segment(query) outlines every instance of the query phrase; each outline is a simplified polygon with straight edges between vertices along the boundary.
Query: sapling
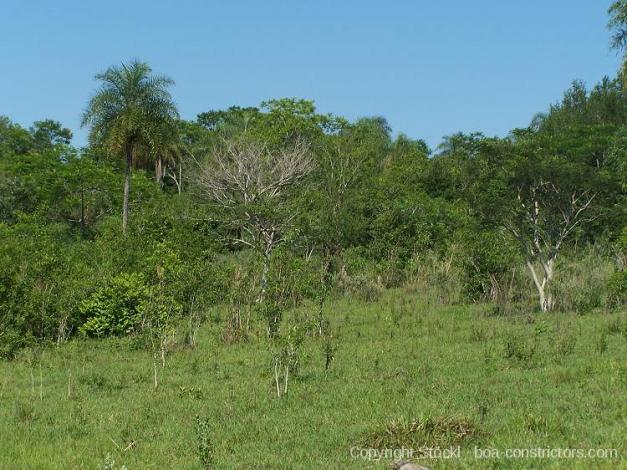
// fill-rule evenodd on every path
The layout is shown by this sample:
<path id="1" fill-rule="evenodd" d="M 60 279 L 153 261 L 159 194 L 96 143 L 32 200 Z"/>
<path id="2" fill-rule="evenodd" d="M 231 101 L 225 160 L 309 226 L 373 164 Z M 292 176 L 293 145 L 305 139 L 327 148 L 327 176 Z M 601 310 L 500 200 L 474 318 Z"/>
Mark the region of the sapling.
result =
<path id="1" fill-rule="evenodd" d="M 321 288 L 321 292 L 317 295 L 318 305 L 318 311 L 317 326 L 318 334 L 321 338 L 325 333 L 328 328 L 329 324 L 328 320 L 324 314 L 324 305 L 328 296 L 328 286 L 323 284 Z"/>
<path id="2" fill-rule="evenodd" d="M 43 399 L 43 383 L 42 364 L 40 359 L 39 364 L 39 377 L 40 385 L 39 396 L 41 402 Z"/>
<path id="3" fill-rule="evenodd" d="M 186 337 L 186 342 L 192 349 L 196 346 L 198 330 L 205 319 L 205 315 L 201 313 L 202 309 L 197 307 L 195 297 L 193 297 L 191 301 L 190 309 L 188 317 L 188 329 Z"/>
<path id="4" fill-rule="evenodd" d="M 290 372 L 294 372 L 298 369 L 300 357 L 300 351 L 304 338 L 304 331 L 300 328 L 293 326 L 285 333 L 274 337 L 273 367 L 277 396 L 279 398 L 283 395 L 287 394 Z M 283 389 L 281 391 L 281 381 L 283 385 Z"/>
<path id="5" fill-rule="evenodd" d="M 169 336 L 172 328 L 173 312 L 177 306 L 173 303 L 171 299 L 163 295 L 162 289 L 159 289 L 151 295 L 150 300 L 142 305 L 140 310 L 142 314 L 142 325 L 144 330 L 148 333 L 153 357 L 153 366 L 154 388 L 158 388 L 158 364 L 161 363 L 161 368 L 165 368 Z"/>
<path id="6" fill-rule="evenodd" d="M 30 373 L 31 383 L 31 390 L 33 397 L 35 394 L 35 385 L 34 380 L 33 365 L 32 361 L 33 363 L 32 357 L 29 357 L 28 360 Z"/>

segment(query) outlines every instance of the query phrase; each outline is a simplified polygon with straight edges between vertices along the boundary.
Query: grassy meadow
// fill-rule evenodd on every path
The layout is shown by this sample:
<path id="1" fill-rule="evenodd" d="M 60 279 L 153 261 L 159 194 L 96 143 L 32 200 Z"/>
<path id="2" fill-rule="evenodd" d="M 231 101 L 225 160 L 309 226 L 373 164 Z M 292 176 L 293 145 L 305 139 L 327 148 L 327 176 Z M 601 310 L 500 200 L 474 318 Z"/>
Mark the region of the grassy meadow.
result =
<path id="1" fill-rule="evenodd" d="M 624 398 L 627 381 L 627 318 L 625 313 L 580 315 L 557 313 L 527 315 L 493 316 L 488 306 L 442 306 L 427 302 L 420 293 L 408 288 L 387 291 L 377 300 L 367 303 L 346 298 L 327 303 L 325 309 L 333 344 L 313 333 L 306 337 L 286 395 L 277 398 L 269 342 L 261 328 L 245 340 L 224 344 L 225 313 L 217 311 L 200 328 L 195 348 L 174 342 L 163 366 L 157 366 L 158 388 L 154 388 L 153 355 L 135 338 L 92 340 L 77 339 L 38 351 L 23 351 L 17 359 L 0 363 L 0 469 L 36 468 L 203 468 L 203 464 L 220 469 L 388 468 L 393 459 L 369 460 L 353 456 L 358 448 L 461 448 L 461 458 L 420 460 L 431 468 L 625 468 L 624 450 L 627 409 Z M 474 448 L 618 448 L 617 459 L 474 459 Z M 304 325 L 317 307 L 306 305 L 289 312 L 284 321 Z"/>

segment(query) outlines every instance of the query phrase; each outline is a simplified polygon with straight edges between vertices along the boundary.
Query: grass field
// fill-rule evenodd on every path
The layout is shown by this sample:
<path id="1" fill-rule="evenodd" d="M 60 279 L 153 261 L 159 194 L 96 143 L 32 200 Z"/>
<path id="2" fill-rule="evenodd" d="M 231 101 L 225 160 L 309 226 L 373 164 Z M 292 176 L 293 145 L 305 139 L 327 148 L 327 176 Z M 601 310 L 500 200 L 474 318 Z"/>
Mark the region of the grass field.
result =
<path id="1" fill-rule="evenodd" d="M 327 304 L 326 311 L 334 338 L 335 351 L 328 372 L 322 338 L 310 336 L 304 342 L 298 374 L 289 383 L 288 394 L 277 399 L 268 339 L 261 333 L 246 341 L 225 345 L 222 336 L 225 322 L 209 321 L 201 327 L 196 348 L 177 347 L 168 355 L 165 368 L 158 367 L 159 387 L 153 388 L 153 356 L 131 339 L 76 340 L 34 356 L 27 352 L 14 361 L 0 363 L 0 468 L 200 468 L 202 454 L 219 469 L 302 469 L 387 468 L 393 459 L 369 460 L 354 456 L 362 448 L 434 447 L 460 449 L 461 458 L 421 460 L 428 468 L 627 468 L 623 449 L 627 427 L 627 318 L 625 313 L 588 315 L 544 314 L 507 317 L 490 316 L 488 306 L 436 306 L 423 303 L 419 294 L 404 289 L 385 292 L 379 301 L 366 304 L 344 298 Z M 617 449 L 619 457 L 570 459 L 475 459 L 474 448 L 545 448 Z M 292 321 L 308 309 L 288 313 Z"/>

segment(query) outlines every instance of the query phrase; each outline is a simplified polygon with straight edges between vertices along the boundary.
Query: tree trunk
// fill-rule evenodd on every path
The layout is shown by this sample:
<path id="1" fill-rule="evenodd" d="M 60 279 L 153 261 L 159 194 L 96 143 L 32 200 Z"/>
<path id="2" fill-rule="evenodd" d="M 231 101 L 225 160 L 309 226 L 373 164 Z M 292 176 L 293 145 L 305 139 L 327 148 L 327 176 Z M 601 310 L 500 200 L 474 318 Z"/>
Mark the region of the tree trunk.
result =
<path id="1" fill-rule="evenodd" d="M 179 162 L 179 177 L 177 185 L 178 193 L 180 195 L 182 191 L 182 162 L 183 161 Z"/>
<path id="2" fill-rule="evenodd" d="M 122 223 L 123 233 L 126 234 L 127 232 L 128 221 L 129 211 L 129 200 L 131 181 L 131 175 L 133 155 L 133 144 L 129 143 L 126 150 L 126 167 L 124 188 L 123 205 L 123 212 Z"/>
<path id="3" fill-rule="evenodd" d="M 266 240 L 266 246 L 264 250 L 263 257 L 263 265 L 260 290 L 259 303 L 261 303 L 264 301 L 267 288 L 271 254 L 275 246 L 275 234 L 273 230 L 269 236 Z"/>
<path id="4" fill-rule="evenodd" d="M 548 291 L 548 286 L 552 279 L 554 275 L 554 269 L 555 257 L 550 257 L 543 267 L 545 272 L 544 282 L 545 286 L 544 286 Z M 553 309 L 554 304 L 553 297 L 550 291 L 546 292 L 545 290 L 544 309 L 545 312 Z"/>
<path id="5" fill-rule="evenodd" d="M 549 260 L 547 264 L 543 266 L 544 274 L 541 281 L 537 274 L 532 262 L 529 258 L 526 263 L 531 274 L 539 296 L 540 309 L 542 312 L 546 312 L 552 309 L 553 305 L 553 300 L 552 295 L 548 292 L 548 286 L 553 276 L 553 272 L 554 260 Z"/>
<path id="6" fill-rule="evenodd" d="M 81 205 L 80 226 L 80 230 L 82 235 L 84 235 L 85 229 L 85 211 L 84 192 L 84 188 L 81 184 Z"/>
<path id="7" fill-rule="evenodd" d="M 539 286 L 538 289 L 539 295 L 540 309 L 542 312 L 546 312 L 548 308 L 545 292 L 544 286 Z"/>
<path id="8" fill-rule="evenodd" d="M 263 303 L 267 289 L 268 276 L 269 270 L 270 254 L 270 250 L 266 250 L 264 253 L 263 266 L 262 271 L 260 291 L 259 303 Z"/>
<path id="9" fill-rule="evenodd" d="M 157 183 L 162 184 L 164 171 L 163 170 L 163 160 L 161 155 L 159 155 L 156 160 L 155 165 L 155 178 Z"/>

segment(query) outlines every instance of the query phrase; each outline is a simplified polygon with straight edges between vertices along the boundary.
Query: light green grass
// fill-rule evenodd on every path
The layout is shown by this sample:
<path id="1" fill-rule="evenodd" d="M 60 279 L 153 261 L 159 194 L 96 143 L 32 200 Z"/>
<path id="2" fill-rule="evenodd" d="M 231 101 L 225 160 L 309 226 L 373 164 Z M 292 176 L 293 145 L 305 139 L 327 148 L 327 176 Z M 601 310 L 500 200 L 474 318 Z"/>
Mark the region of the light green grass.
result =
<path id="1" fill-rule="evenodd" d="M 152 357 L 148 351 L 133 348 L 132 340 L 75 340 L 61 346 L 44 350 L 41 356 L 41 391 L 39 359 L 30 363 L 26 354 L 12 362 L 0 362 L 0 468 L 99 468 L 109 454 L 119 468 L 199 468 L 195 416 L 209 418 L 216 469 L 385 468 L 392 460 L 373 462 L 351 458 L 350 447 L 376 442 L 378 437 L 429 445 L 461 445 L 462 460 L 422 462 L 431 468 L 618 468 L 626 466 L 624 458 L 609 460 L 474 460 L 473 447 L 617 448 L 623 455 L 626 425 L 627 346 L 625 339 L 625 314 L 579 316 L 563 314 L 510 317 L 486 317 L 483 307 L 423 305 L 420 295 L 406 290 L 387 291 L 378 302 L 365 304 L 343 298 L 326 306 L 337 348 L 329 373 L 325 373 L 322 339 L 311 337 L 305 341 L 299 376 L 292 379 L 287 397 L 275 397 L 271 355 L 266 338 L 261 334 L 246 342 L 226 346 L 222 340 L 223 323 L 209 322 L 201 328 L 196 349 L 180 348 L 169 355 L 157 390 L 153 389 Z M 384 434 L 388 425 L 416 420 L 465 424 L 472 427 L 469 437 Z"/>

